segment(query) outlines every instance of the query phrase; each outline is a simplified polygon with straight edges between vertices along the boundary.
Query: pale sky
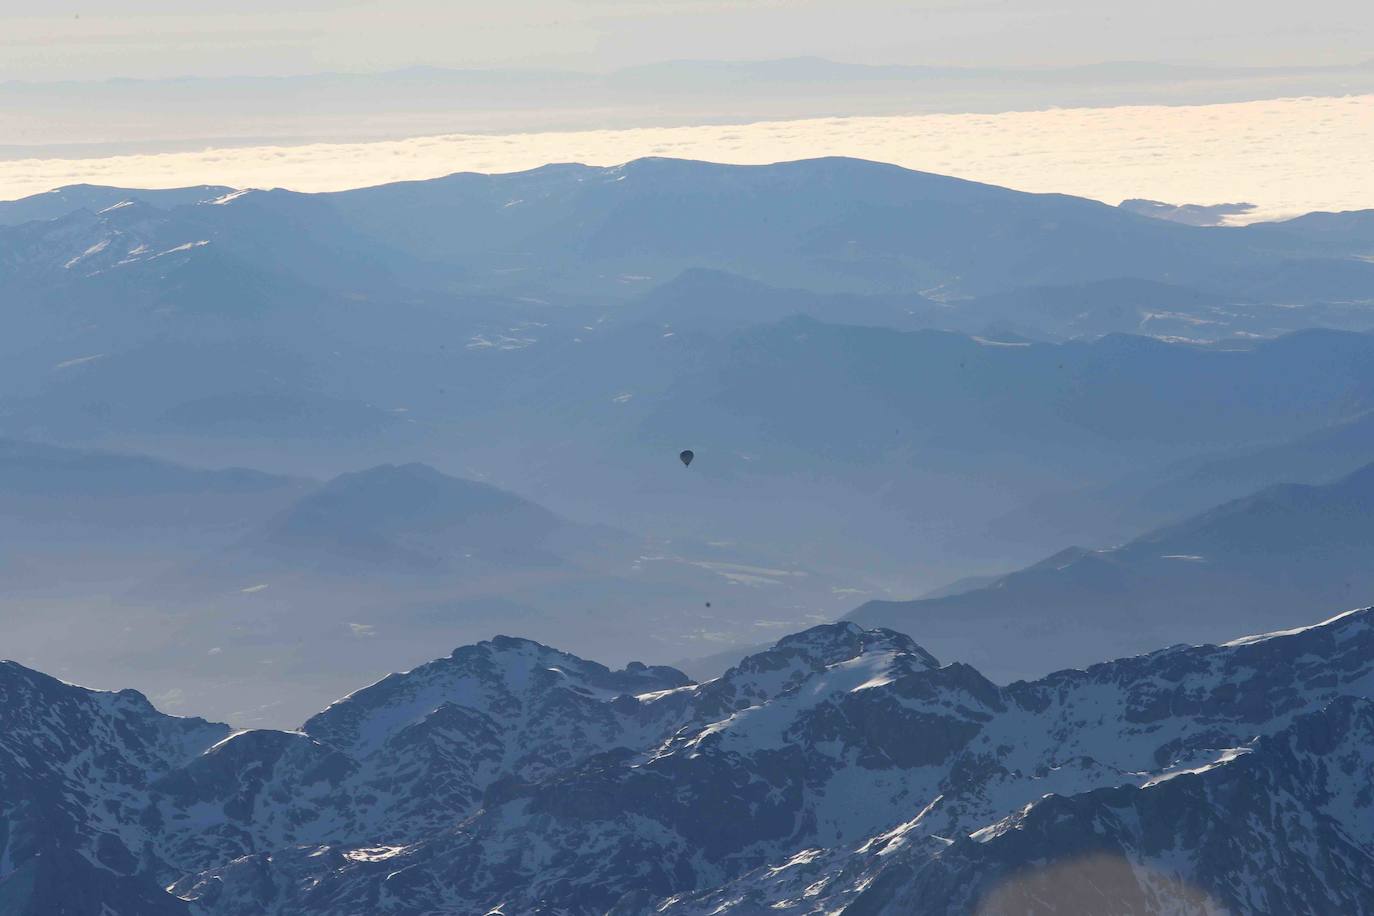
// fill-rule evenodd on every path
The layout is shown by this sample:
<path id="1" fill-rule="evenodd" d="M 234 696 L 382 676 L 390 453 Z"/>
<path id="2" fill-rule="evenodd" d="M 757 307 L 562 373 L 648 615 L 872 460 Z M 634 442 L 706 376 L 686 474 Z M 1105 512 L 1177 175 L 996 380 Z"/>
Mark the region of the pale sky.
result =
<path id="1" fill-rule="evenodd" d="M 1145 3 L 1114 0 L 503 0 L 235 0 L 42 0 L 0 0 L 0 79 L 43 81 L 186 76 L 285 75 L 323 71 L 373 71 L 416 65 L 455 67 L 550 67 L 600 70 L 671 59 L 759 59 L 811 54 L 850 62 L 961 65 L 1059 65 L 1131 60 L 1264 66 L 1358 62 L 1374 56 L 1374 3 L 1360 0 L 1161 0 Z"/>

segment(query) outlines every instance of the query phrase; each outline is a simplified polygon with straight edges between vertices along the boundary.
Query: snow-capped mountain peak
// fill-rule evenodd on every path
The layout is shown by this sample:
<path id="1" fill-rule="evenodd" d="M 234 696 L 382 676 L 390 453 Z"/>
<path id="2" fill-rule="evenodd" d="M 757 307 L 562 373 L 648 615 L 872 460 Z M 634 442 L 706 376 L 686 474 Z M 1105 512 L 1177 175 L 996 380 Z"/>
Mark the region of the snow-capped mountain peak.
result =
<path id="1" fill-rule="evenodd" d="M 1181 646 L 1001 687 L 963 663 L 941 665 L 905 635 L 848 624 L 820 627 L 783 639 L 707 684 L 693 685 L 677 671 L 634 664 L 616 671 L 522 638 L 496 637 L 359 690 L 312 718 L 300 732 L 246 731 L 162 716 L 139 695 L 89 692 L 10 664 L 0 669 L 7 721 L 0 742 L 0 795 L 6 840 L 1 879 L 59 865 L 101 891 L 107 911 L 122 916 L 187 905 L 209 916 L 375 912 L 758 913 L 1013 911 L 1030 900 L 1065 890 L 1105 911 L 1152 912 L 1295 911 L 1307 900 L 1324 912 L 1358 912 L 1374 903 L 1358 876 L 1373 859 L 1374 608 L 1222 645 Z M 96 735 L 95 751 L 74 736 Z"/>

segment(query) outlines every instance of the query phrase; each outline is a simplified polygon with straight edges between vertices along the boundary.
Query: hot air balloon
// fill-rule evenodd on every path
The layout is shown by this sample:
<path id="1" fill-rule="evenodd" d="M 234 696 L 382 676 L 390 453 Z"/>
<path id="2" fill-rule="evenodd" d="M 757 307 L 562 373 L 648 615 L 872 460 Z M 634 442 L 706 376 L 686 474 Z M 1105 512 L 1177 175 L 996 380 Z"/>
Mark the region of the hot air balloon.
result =
<path id="1" fill-rule="evenodd" d="M 680 459 L 685 466 L 689 466 L 695 457 L 693 451 L 689 449 L 681 452 L 679 456 Z"/>

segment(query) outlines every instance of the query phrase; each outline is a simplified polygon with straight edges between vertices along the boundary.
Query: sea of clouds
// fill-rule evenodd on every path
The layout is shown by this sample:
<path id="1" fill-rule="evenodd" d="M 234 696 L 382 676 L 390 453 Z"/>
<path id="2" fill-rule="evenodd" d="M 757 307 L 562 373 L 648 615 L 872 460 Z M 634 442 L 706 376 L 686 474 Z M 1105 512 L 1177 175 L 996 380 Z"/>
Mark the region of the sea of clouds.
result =
<path id="1" fill-rule="evenodd" d="M 1074 108 L 998 113 L 826 118 L 728 125 L 506 134 L 454 134 L 387 141 L 244 147 L 78 159 L 13 159 L 0 161 L 0 199 L 12 199 L 80 182 L 133 187 L 167 187 L 206 184 L 321 191 L 435 177 L 459 171 L 510 172 L 558 161 L 610 165 L 649 155 L 749 164 L 834 155 L 859 157 L 1031 191 L 1069 193 L 1113 203 L 1135 197 L 1196 204 L 1248 201 L 1257 205 L 1237 221 L 1276 220 L 1310 211 L 1374 208 L 1374 94 L 1339 97 L 1308 97 L 1207 105 Z"/>

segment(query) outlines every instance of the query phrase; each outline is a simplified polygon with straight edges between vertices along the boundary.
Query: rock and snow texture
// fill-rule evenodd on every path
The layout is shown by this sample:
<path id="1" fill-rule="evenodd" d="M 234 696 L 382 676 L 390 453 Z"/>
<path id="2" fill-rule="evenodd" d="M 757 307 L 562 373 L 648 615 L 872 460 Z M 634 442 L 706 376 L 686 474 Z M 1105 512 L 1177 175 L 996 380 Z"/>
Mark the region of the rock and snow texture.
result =
<path id="1" fill-rule="evenodd" d="M 675 670 L 632 665 L 618 672 L 526 640 L 498 637 L 360 690 L 312 718 L 299 732 L 247 731 L 161 715 L 138 694 L 88 692 L 9 663 L 0 669 L 0 904 L 6 913 L 380 914 L 469 913 L 649 914 L 862 913 L 1354 913 L 1374 906 L 1374 608 L 1306 627 L 1214 645 L 1174 648 L 1000 687 L 961 663 L 942 664 L 905 635 L 844 622 L 797 633 L 706 684 L 693 684 Z"/>

